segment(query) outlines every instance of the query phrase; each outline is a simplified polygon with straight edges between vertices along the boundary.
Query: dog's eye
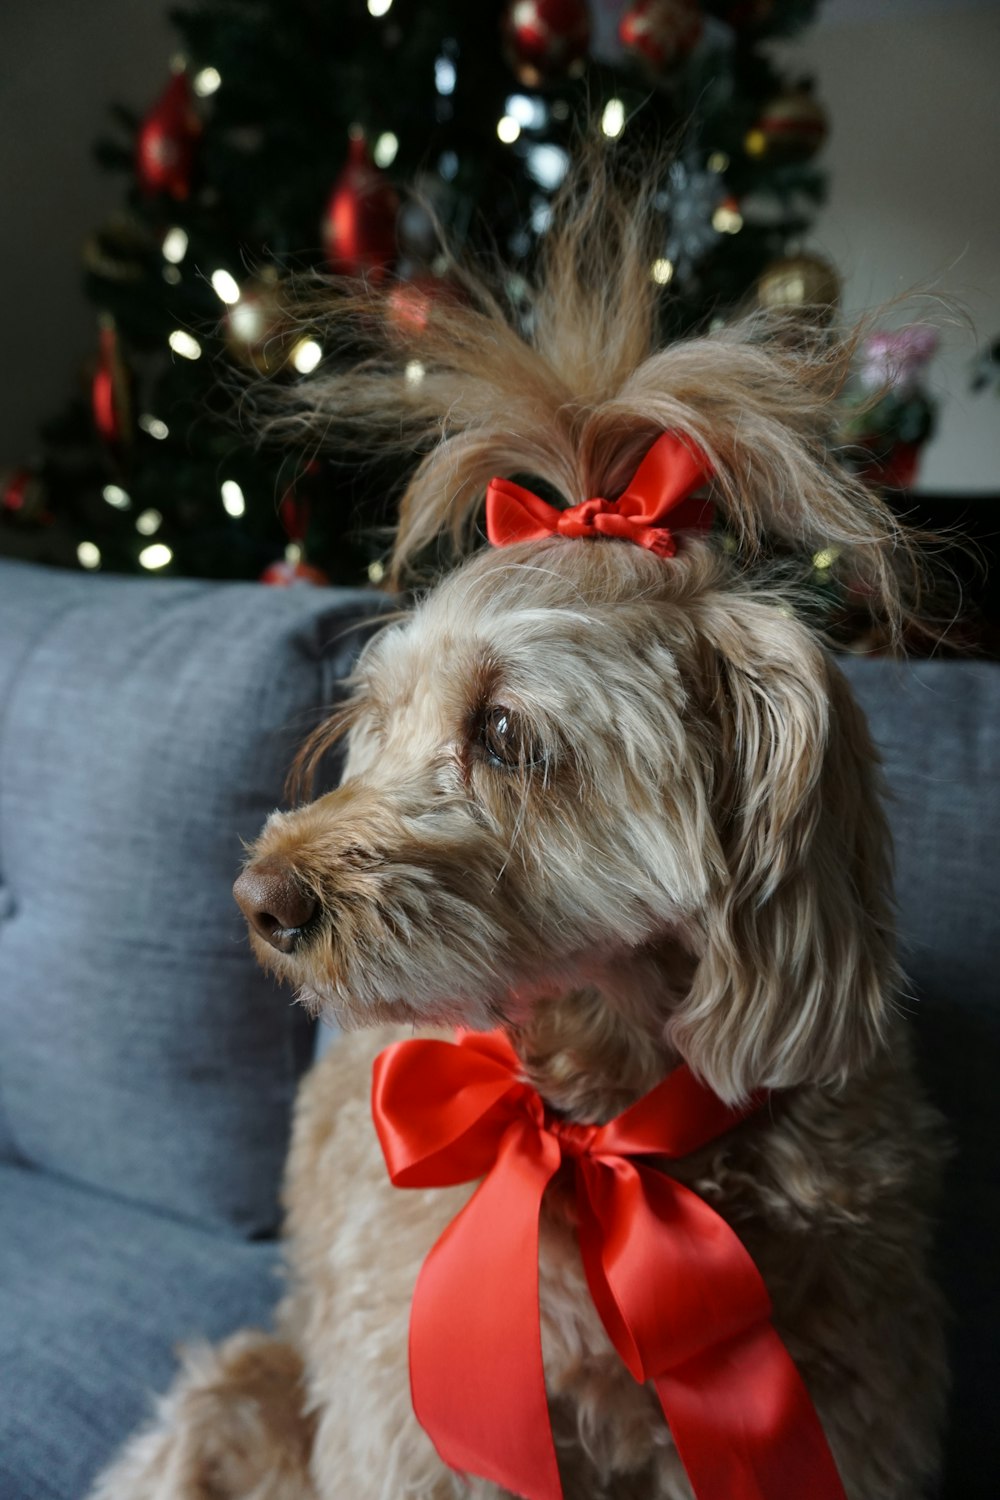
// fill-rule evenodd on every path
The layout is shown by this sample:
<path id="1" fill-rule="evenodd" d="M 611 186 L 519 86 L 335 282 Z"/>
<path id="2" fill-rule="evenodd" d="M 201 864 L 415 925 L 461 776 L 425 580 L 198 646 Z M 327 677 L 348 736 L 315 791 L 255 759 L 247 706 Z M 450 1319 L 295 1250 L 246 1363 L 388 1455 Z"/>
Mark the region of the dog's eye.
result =
<path id="1" fill-rule="evenodd" d="M 490 764 L 511 768 L 525 767 L 539 763 L 543 758 L 542 750 L 518 713 L 503 705 L 497 705 L 487 710 L 483 717 L 480 735 L 480 743 Z"/>

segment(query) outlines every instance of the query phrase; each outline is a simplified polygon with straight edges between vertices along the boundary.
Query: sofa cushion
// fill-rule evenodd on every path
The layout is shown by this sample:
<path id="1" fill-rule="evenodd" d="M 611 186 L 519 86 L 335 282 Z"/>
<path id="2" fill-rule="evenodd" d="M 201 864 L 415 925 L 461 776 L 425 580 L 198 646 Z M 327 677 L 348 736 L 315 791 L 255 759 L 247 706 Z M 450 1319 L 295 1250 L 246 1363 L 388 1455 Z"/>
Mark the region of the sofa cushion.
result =
<path id="1" fill-rule="evenodd" d="M 0 1343 L 3 1349 L 3 1396 L 0 1400 L 0 1494 L 7 1500 L 81 1500 L 100 1468 L 152 1410 L 151 1394 L 167 1389 L 176 1367 L 176 1343 L 203 1336 L 215 1340 L 244 1325 L 268 1325 L 279 1290 L 276 1245 L 241 1242 L 9 1163 L 0 1167 Z"/>
<path id="2" fill-rule="evenodd" d="M 273 590 L 257 586 L 76 576 L 7 562 L 0 567 L 0 1098 L 7 1136 L 6 1154 L 115 1193 L 248 1235 L 272 1229 L 293 1091 L 311 1050 L 312 1027 L 303 1013 L 257 969 L 231 891 L 243 848 L 281 797 L 282 780 L 295 746 L 335 695 L 379 596 L 339 590 Z"/>

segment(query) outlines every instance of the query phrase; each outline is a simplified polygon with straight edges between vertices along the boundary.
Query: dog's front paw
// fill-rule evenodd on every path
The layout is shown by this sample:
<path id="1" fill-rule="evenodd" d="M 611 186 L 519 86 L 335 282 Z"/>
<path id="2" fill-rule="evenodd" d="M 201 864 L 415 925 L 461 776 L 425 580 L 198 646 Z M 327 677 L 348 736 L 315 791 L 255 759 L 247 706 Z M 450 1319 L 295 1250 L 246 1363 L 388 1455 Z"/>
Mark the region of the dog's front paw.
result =
<path id="1" fill-rule="evenodd" d="M 89 1500 L 314 1500 L 309 1470 L 314 1425 L 304 1411 L 303 1369 L 299 1355 L 290 1345 L 257 1332 L 242 1332 L 215 1348 L 203 1345 L 184 1350 L 182 1369 L 171 1390 L 159 1402 L 152 1426 L 136 1435 L 97 1481 Z"/>

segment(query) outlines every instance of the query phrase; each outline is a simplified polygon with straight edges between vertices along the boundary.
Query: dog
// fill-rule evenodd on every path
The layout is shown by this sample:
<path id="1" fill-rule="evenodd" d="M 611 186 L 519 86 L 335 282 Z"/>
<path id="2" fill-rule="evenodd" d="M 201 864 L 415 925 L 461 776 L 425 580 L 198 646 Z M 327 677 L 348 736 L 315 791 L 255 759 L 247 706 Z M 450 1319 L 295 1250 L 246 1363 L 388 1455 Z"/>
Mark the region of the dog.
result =
<path id="1" fill-rule="evenodd" d="M 567 186 L 548 234 L 526 332 L 482 281 L 418 319 L 394 316 L 391 290 L 338 299 L 326 339 L 369 342 L 365 359 L 302 388 L 318 421 L 419 455 L 401 507 L 392 568 L 397 581 L 449 548 L 459 563 L 365 646 L 344 704 L 303 748 L 304 776 L 341 739 L 347 748 L 340 787 L 268 819 L 236 887 L 258 958 L 346 1032 L 307 1077 L 299 1095 L 285 1189 L 288 1286 L 273 1332 L 243 1331 L 216 1348 L 194 1347 L 150 1427 L 134 1438 L 97 1483 L 94 1500 L 486 1500 L 514 1492 L 488 1468 L 453 1468 L 415 1414 L 407 1349 L 418 1273 L 475 1192 L 474 1180 L 409 1190 L 390 1181 L 369 1097 L 375 1057 L 418 1030 L 453 1057 L 452 1029 L 501 1035 L 518 1080 L 563 1140 L 619 1119 L 681 1067 L 734 1123 L 653 1172 L 693 1194 L 738 1237 L 768 1289 L 772 1322 L 849 1500 L 909 1500 L 931 1493 L 938 1471 L 947 1380 L 941 1299 L 927 1267 L 942 1125 L 914 1079 L 894 949 L 889 845 L 876 752 L 837 663 L 799 609 L 774 556 L 834 547 L 891 628 L 902 618 L 910 544 L 884 503 L 831 457 L 829 438 L 850 342 L 755 315 L 663 349 L 657 347 L 649 212 L 592 166 Z M 542 1201 L 537 1243 L 541 1361 L 561 1492 L 575 1500 L 701 1500 L 652 1382 L 630 1372 L 598 1309 L 581 1257 L 581 1220 L 565 1175 L 557 1171 Z M 653 525 L 620 500 L 661 455 L 682 475 L 677 509 Z M 474 545 L 487 491 L 500 546 Z M 806 1500 L 821 1489 L 791 1478 L 765 1493 Z M 506 1316 L 507 1286 L 483 1284 L 480 1299 Z M 525 1433 L 501 1428 L 495 1447 L 515 1454 Z M 725 533 L 707 530 L 710 504 L 725 518 Z"/>

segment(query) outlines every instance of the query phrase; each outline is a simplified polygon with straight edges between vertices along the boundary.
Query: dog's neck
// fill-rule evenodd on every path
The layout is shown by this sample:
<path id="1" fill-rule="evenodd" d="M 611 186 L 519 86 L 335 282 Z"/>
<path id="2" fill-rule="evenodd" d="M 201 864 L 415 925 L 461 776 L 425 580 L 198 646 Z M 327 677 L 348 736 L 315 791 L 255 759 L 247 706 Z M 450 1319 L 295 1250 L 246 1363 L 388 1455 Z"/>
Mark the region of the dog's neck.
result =
<path id="1" fill-rule="evenodd" d="M 664 1039 L 665 1022 L 674 1003 L 690 981 L 692 962 L 680 949 L 672 946 L 615 964 L 564 986 L 541 987 L 508 1030 L 531 1084 L 551 1107 L 569 1119 L 583 1123 L 602 1123 L 618 1114 L 647 1092 L 681 1060 Z"/>

